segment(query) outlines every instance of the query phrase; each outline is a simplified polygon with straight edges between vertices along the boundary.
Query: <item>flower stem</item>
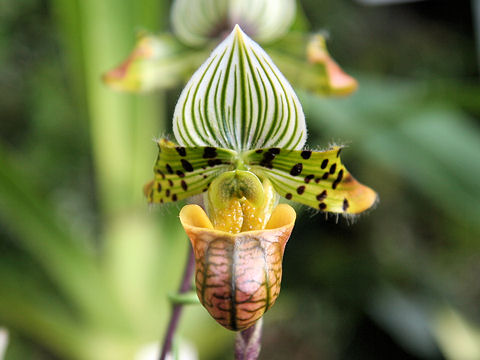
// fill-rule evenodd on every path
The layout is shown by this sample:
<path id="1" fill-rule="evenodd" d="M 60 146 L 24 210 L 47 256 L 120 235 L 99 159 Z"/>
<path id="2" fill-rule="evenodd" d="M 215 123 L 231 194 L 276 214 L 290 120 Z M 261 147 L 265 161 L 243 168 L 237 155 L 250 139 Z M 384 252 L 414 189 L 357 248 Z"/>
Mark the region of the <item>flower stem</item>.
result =
<path id="1" fill-rule="evenodd" d="M 161 354 L 159 360 L 165 360 L 167 355 L 171 350 L 173 338 L 175 334 L 181 314 L 183 308 L 183 304 L 175 304 L 173 307 L 172 312 L 165 337 L 161 349 Z M 188 248 L 188 252 L 187 261 L 185 267 L 181 284 L 178 292 L 183 293 L 188 292 L 191 288 L 191 280 L 194 272 L 195 264 L 195 259 L 192 247 L 189 242 Z"/>
<path id="2" fill-rule="evenodd" d="M 260 318 L 260 320 L 252 326 L 236 334 L 235 349 L 235 360 L 255 360 L 258 358 L 261 348 L 261 338 L 262 332 L 263 318 Z"/>

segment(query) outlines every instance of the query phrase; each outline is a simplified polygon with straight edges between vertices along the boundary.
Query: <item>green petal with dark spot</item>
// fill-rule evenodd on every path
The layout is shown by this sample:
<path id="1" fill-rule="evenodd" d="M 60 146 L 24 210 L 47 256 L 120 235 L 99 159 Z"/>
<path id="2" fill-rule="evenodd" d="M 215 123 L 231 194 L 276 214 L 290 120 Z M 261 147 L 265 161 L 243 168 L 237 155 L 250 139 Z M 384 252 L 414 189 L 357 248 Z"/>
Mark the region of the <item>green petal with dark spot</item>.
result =
<path id="1" fill-rule="evenodd" d="M 234 151 L 209 147 L 184 147 L 177 145 L 170 141 L 162 139 L 158 142 L 159 150 L 159 154 L 154 168 L 155 178 L 145 186 L 144 192 L 150 202 L 155 203 L 162 203 L 178 201 L 206 191 L 212 182 L 219 173 L 233 169 L 236 156 Z"/>
<path id="2" fill-rule="evenodd" d="M 336 146 L 326 151 L 290 150 L 274 148 L 254 150 L 244 153 L 243 158 L 247 166 L 259 176 L 268 178 L 278 193 L 285 198 L 307 205 L 316 209 L 335 213 L 356 214 L 364 211 L 373 206 L 377 199 L 377 195 L 373 190 L 354 179 L 341 162 L 340 155 L 341 147 Z"/>

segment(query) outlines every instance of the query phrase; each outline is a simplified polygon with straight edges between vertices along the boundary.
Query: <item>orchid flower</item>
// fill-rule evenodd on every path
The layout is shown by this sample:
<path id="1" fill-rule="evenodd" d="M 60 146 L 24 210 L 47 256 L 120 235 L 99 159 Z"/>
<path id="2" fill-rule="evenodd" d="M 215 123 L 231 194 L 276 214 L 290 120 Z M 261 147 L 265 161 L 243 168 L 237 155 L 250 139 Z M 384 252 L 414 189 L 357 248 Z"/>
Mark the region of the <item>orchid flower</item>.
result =
<path id="1" fill-rule="evenodd" d="M 231 330 L 242 330 L 252 325 L 273 305 L 280 291 L 283 253 L 297 215 L 289 204 L 277 204 L 280 197 L 306 205 L 320 211 L 344 214 L 357 214 L 369 208 L 375 203 L 377 196 L 373 190 L 355 180 L 340 161 L 341 147 L 336 146 L 324 151 L 314 151 L 305 148 L 307 132 L 302 106 L 291 86 L 264 50 L 244 33 L 237 25 L 228 37 L 214 49 L 210 56 L 194 74 L 181 93 L 173 117 L 173 127 L 176 143 L 165 139 L 158 140 L 159 154 L 154 169 L 155 178 L 144 187 L 145 194 L 151 203 L 174 202 L 204 193 L 206 212 L 199 205 L 187 205 L 180 211 L 180 220 L 192 243 L 196 260 L 196 290 L 201 303 L 220 324 Z"/>
<path id="2" fill-rule="evenodd" d="M 104 82 L 114 89 L 122 91 L 140 92 L 176 86 L 187 80 L 216 44 L 228 34 L 235 24 L 239 24 L 252 38 L 268 47 L 268 52 L 296 87 L 323 95 L 346 95 L 357 89 L 357 81 L 343 71 L 330 56 L 326 47 L 324 38 L 318 34 L 311 35 L 290 31 L 296 12 L 296 0 L 175 0 L 172 5 L 171 18 L 173 32 L 157 35 L 141 34 L 134 49 L 128 58 L 120 65 L 104 74 Z"/>

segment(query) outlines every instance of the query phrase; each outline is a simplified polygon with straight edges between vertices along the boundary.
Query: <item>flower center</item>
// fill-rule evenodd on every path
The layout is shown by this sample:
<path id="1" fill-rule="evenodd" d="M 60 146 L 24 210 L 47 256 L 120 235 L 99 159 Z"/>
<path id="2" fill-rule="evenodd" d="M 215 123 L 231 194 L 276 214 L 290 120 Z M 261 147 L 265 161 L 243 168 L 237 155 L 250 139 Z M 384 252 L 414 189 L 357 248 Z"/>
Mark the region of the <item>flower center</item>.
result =
<path id="1" fill-rule="evenodd" d="M 242 170 L 236 170 L 223 173 L 213 181 L 209 188 L 207 206 L 210 219 L 215 229 L 235 234 L 246 231 L 258 230 L 264 229 L 270 217 L 276 202 L 277 196 L 275 191 L 269 180 L 266 179 L 262 182 L 256 175 L 251 172 Z"/>

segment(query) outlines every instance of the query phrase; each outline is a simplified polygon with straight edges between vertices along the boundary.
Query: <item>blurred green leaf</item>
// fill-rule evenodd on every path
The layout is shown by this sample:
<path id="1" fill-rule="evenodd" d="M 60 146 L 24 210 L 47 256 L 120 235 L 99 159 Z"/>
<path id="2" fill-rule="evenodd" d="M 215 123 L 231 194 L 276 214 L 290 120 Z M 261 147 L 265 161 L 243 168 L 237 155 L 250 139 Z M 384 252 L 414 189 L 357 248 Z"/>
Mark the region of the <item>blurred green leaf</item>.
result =
<path id="1" fill-rule="evenodd" d="M 17 264 L 6 264 L 3 257 L 0 266 L 0 309 L 0 318 L 3 324 L 7 324 L 12 330 L 21 331 L 38 340 L 47 344 L 52 348 L 65 356 L 73 357 L 80 352 L 84 342 L 83 335 L 86 329 L 85 324 L 79 325 L 80 320 L 74 313 L 73 309 L 69 309 L 54 293 L 48 292 L 44 286 L 23 269 L 19 268 Z"/>
<path id="2" fill-rule="evenodd" d="M 393 287 L 384 285 L 377 289 L 371 297 L 371 301 L 368 308 L 369 314 L 385 328 L 389 330 L 389 333 L 396 337 L 401 344 L 408 350 L 424 358 L 434 358 L 440 355 L 432 330 L 431 317 L 431 309 L 428 304 L 421 300 L 409 297 Z M 393 306 L 396 311 L 391 311 Z"/>
<path id="3" fill-rule="evenodd" d="M 24 180 L 28 178 L 24 173 L 19 173 L 9 161 L 7 157 L 0 149 L 0 218 L 2 222 L 20 241 L 18 245 L 25 250 L 40 263 L 66 296 L 89 317 L 97 322 L 108 321 L 118 322 L 119 318 L 115 311 L 119 311 L 105 286 L 94 256 L 85 239 L 78 238 L 72 233 L 65 230 L 68 219 L 59 220 L 52 208 L 47 201 L 36 194 L 29 183 Z M 119 326 L 123 326 L 120 320 Z M 111 310 L 106 311 L 105 307 Z"/>

